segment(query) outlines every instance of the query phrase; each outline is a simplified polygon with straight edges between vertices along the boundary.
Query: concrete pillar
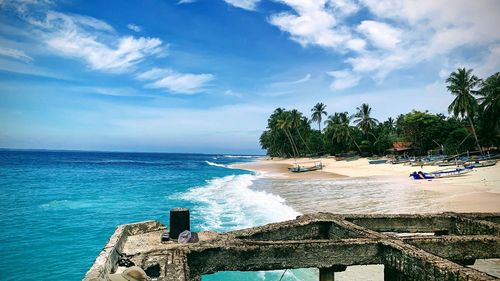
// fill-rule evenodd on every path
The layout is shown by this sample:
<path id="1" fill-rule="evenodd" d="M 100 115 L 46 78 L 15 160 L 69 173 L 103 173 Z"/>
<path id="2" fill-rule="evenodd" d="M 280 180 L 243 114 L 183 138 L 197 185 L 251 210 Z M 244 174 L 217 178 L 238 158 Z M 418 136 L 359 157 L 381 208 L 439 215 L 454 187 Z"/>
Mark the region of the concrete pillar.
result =
<path id="1" fill-rule="evenodd" d="M 173 239 L 178 239 L 179 234 L 184 231 L 186 230 L 190 230 L 190 216 L 189 209 L 185 208 L 174 208 L 170 210 L 170 237 Z"/>
<path id="2" fill-rule="evenodd" d="M 392 267 L 385 265 L 384 266 L 384 281 L 404 281 L 405 279 L 403 274 L 399 271 Z"/>
<path id="3" fill-rule="evenodd" d="M 341 265 L 335 265 L 329 268 L 319 268 L 319 281 L 334 281 L 335 279 L 335 272 L 340 272 L 345 271 L 347 266 Z"/>

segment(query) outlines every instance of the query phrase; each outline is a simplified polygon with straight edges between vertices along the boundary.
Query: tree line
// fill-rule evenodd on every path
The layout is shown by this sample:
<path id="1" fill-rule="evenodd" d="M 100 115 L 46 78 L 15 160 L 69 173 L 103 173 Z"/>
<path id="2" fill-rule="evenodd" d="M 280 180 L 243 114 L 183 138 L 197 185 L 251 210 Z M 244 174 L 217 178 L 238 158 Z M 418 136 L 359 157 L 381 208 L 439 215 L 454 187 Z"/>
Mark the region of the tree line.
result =
<path id="1" fill-rule="evenodd" d="M 372 108 L 366 103 L 361 104 L 352 115 L 347 112 L 336 112 L 329 115 L 325 104 L 318 103 L 312 107 L 309 117 L 295 109 L 276 108 L 268 119 L 267 129 L 260 136 L 261 147 L 266 150 L 268 155 L 274 157 L 294 157 L 355 152 L 364 156 L 383 155 L 397 142 L 407 143 L 416 148 L 414 153 L 423 155 L 432 150 L 444 148 L 445 153 L 451 155 L 474 150 L 482 151 L 486 147 L 500 147 L 500 73 L 498 72 L 483 80 L 474 75 L 471 69 L 460 68 L 450 74 L 446 81 L 448 91 L 455 97 L 448 108 L 449 116 L 414 110 L 405 114 L 401 114 L 394 119 L 390 117 L 383 122 L 372 117 Z"/>

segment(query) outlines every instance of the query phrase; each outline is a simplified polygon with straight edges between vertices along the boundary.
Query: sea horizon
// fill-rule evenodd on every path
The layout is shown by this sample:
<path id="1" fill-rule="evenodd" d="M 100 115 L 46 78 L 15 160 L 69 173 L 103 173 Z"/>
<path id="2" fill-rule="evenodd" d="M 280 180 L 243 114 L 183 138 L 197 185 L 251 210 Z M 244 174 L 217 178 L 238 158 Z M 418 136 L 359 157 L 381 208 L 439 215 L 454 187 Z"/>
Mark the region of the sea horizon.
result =
<path id="1" fill-rule="evenodd" d="M 226 155 L 243 156 L 247 156 L 264 157 L 267 155 L 263 154 L 241 153 L 221 153 L 215 152 L 211 153 L 197 152 L 182 152 L 160 151 L 144 151 L 136 150 L 138 151 L 115 150 L 97 150 L 75 149 L 63 149 L 41 148 L 16 148 L 0 147 L 0 151 L 22 151 L 45 152 L 43 151 L 52 152 L 87 152 L 118 153 L 127 153 L 160 154 L 182 154 L 205 155 Z"/>

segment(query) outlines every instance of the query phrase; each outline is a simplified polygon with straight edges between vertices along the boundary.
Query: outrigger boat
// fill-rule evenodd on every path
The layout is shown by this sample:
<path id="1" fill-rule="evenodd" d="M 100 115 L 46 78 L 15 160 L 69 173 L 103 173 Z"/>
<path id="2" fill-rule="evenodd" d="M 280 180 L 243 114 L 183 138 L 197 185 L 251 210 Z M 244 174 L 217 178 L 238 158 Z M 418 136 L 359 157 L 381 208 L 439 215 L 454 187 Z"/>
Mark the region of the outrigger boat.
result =
<path id="1" fill-rule="evenodd" d="M 487 161 L 482 161 L 470 162 L 464 165 L 464 166 L 466 169 L 479 168 L 488 167 L 496 165 L 497 161 L 495 160 L 485 160 Z"/>
<path id="2" fill-rule="evenodd" d="M 443 161 L 437 164 L 437 165 L 441 167 L 452 166 L 457 166 L 464 165 L 466 162 L 462 160 L 459 160 L 455 161 Z"/>
<path id="3" fill-rule="evenodd" d="M 389 160 L 383 159 L 375 159 L 367 161 L 370 163 L 368 164 L 383 164 L 387 162 Z"/>
<path id="4" fill-rule="evenodd" d="M 410 159 L 406 158 L 401 158 L 399 159 L 395 159 L 388 162 L 391 164 L 402 164 L 409 163 L 410 161 Z"/>
<path id="5" fill-rule="evenodd" d="M 444 170 L 432 172 L 423 172 L 421 171 L 417 172 L 413 172 L 413 173 L 409 175 L 415 179 L 415 180 L 428 179 L 433 179 L 444 178 L 462 176 L 472 171 L 472 168 L 468 169 L 464 168 L 456 168 L 458 169 Z"/>
<path id="6" fill-rule="evenodd" d="M 304 162 L 302 163 L 295 163 L 293 167 L 288 168 L 289 171 L 292 172 L 297 173 L 302 172 L 306 172 L 320 170 L 323 168 L 322 162 L 311 162 L 315 164 L 312 166 L 304 166 L 299 164 L 303 164 L 312 163 L 310 162 Z"/>
<path id="7" fill-rule="evenodd" d="M 412 167 L 413 166 L 430 166 L 435 164 L 435 161 L 420 160 L 416 160 L 418 161 L 410 162 Z"/>

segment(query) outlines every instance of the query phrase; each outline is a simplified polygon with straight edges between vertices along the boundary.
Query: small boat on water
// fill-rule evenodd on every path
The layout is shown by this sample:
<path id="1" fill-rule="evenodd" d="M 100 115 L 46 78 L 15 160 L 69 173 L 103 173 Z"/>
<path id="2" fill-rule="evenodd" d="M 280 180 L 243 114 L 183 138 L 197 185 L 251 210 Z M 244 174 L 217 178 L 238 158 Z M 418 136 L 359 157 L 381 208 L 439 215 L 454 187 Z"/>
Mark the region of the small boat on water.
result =
<path id="1" fill-rule="evenodd" d="M 464 166 L 466 169 L 479 168 L 488 167 L 496 165 L 497 161 L 495 160 L 487 160 L 485 161 L 481 161 L 471 162 L 464 164 Z"/>
<path id="2" fill-rule="evenodd" d="M 389 160 L 383 159 L 375 159 L 367 161 L 370 163 L 368 164 L 383 164 L 387 162 Z"/>
<path id="3" fill-rule="evenodd" d="M 413 172 L 413 173 L 409 175 L 415 179 L 415 180 L 428 179 L 448 178 L 451 177 L 463 176 L 472 171 L 472 167 L 471 169 L 461 168 L 457 168 L 455 169 L 444 170 L 432 172 L 423 172 L 421 171 L 417 172 Z"/>
<path id="4" fill-rule="evenodd" d="M 293 167 L 288 168 L 289 171 L 292 172 L 297 173 L 302 172 L 306 172 L 320 170 L 324 167 L 323 166 L 322 162 L 313 162 L 313 165 L 311 165 L 307 166 L 302 164 L 307 164 L 312 162 L 304 162 L 302 163 L 295 163 Z"/>

